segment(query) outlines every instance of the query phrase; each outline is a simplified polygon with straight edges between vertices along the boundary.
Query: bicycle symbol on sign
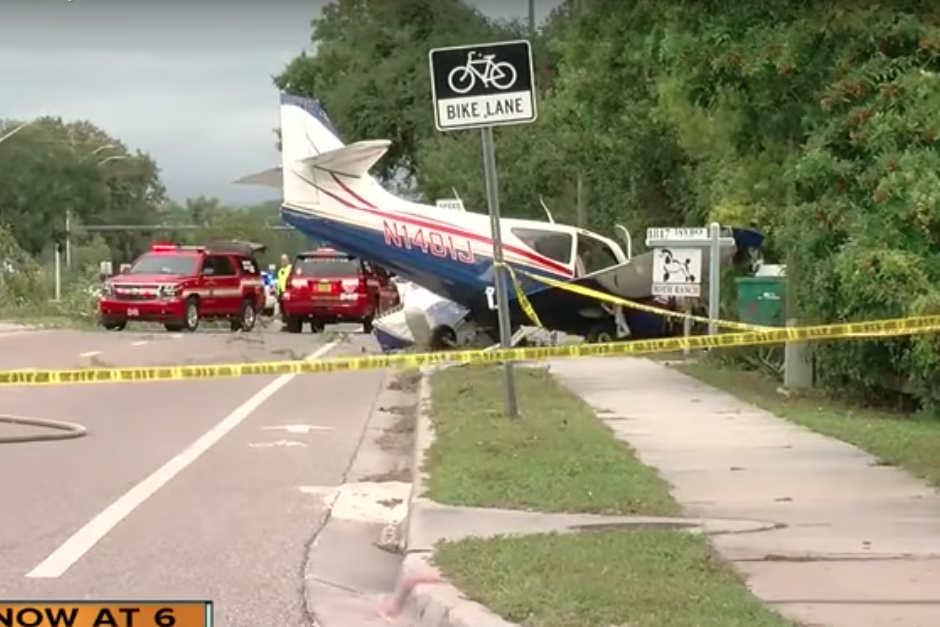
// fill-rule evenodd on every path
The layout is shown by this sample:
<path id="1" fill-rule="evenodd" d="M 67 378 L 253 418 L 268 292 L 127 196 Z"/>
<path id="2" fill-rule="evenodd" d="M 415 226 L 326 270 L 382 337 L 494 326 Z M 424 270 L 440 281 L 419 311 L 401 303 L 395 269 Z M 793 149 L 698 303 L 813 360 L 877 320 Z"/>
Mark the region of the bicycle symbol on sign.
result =
<path id="1" fill-rule="evenodd" d="M 668 283 L 670 278 L 674 274 L 681 274 L 684 281 L 690 283 L 696 282 L 696 277 L 692 274 L 690 266 L 692 260 L 687 258 L 683 261 L 676 259 L 672 251 L 668 249 L 662 249 L 661 254 L 664 259 L 663 270 L 663 283 Z"/>
<path id="2" fill-rule="evenodd" d="M 496 62 L 494 54 L 483 55 L 470 51 L 465 65 L 456 67 L 448 74 L 448 85 L 455 94 L 465 94 L 471 91 L 479 80 L 484 87 L 494 87 L 502 91 L 508 90 L 515 84 L 517 77 L 516 69 L 508 62 Z"/>

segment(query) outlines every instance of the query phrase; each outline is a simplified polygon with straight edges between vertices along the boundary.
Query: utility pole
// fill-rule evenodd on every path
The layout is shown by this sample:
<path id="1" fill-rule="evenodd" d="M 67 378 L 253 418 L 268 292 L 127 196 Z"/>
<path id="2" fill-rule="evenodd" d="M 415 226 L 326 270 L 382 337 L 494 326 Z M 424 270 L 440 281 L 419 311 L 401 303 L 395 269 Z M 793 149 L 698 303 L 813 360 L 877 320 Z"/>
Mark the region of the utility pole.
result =
<path id="1" fill-rule="evenodd" d="M 71 247 L 71 210 L 66 208 L 65 219 L 65 263 L 67 269 L 71 269 L 72 264 Z"/>
<path id="2" fill-rule="evenodd" d="M 528 26 L 530 38 L 534 38 L 536 29 L 536 21 L 535 4 L 535 0 L 528 0 Z"/>

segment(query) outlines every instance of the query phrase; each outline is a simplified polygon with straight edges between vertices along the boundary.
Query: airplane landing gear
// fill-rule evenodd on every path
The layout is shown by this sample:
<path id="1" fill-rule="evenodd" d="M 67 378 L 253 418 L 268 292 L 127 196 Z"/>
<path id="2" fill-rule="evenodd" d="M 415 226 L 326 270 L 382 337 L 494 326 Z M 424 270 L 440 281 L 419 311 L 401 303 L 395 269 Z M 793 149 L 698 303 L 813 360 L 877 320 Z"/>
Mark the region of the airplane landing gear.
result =
<path id="1" fill-rule="evenodd" d="M 606 319 L 599 321 L 590 329 L 585 337 L 585 341 L 591 344 L 610 343 L 618 340 L 617 325 L 613 319 Z"/>

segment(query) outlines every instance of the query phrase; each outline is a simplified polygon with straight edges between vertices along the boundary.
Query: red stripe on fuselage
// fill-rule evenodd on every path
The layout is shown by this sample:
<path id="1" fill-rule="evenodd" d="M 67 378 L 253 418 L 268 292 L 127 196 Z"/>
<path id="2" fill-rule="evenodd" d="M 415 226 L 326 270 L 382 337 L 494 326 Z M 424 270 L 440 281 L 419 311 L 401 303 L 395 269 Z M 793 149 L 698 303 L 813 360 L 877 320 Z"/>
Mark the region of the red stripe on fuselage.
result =
<path id="1" fill-rule="evenodd" d="M 317 185 L 319 190 L 346 206 L 350 208 L 362 211 L 386 218 L 425 228 L 435 229 L 451 235 L 461 237 L 481 243 L 492 245 L 492 239 L 455 227 L 449 223 L 442 222 L 435 219 L 419 219 L 406 214 L 395 214 L 386 212 L 380 209 L 374 204 L 366 200 L 342 182 L 335 174 L 331 173 L 334 180 L 344 191 L 367 207 L 360 207 Z M 503 244 L 503 249 L 527 259 L 538 265 L 567 277 L 572 277 L 572 272 L 565 266 L 541 256 L 515 246 Z"/>

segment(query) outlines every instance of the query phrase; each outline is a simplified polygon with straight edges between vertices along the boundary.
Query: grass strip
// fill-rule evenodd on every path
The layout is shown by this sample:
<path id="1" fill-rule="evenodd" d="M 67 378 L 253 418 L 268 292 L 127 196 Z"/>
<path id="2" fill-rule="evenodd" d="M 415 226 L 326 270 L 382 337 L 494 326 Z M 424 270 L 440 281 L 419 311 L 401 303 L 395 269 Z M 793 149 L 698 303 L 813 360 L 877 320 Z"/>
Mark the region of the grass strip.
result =
<path id="1" fill-rule="evenodd" d="M 677 531 L 610 531 L 563 535 L 543 535 L 464 540 L 440 544 L 433 559 L 447 578 L 469 596 L 510 621 L 530 627 L 793 627 L 793 623 L 763 605 L 748 591 L 735 571 L 715 556 L 705 537 Z"/>
<path id="2" fill-rule="evenodd" d="M 501 374 L 497 366 L 449 368 L 432 376 L 432 420 L 436 436 L 424 468 L 430 473 L 429 497 L 442 504 L 541 511 L 610 514 L 680 515 L 680 508 L 669 495 L 669 485 L 636 459 L 628 446 L 617 440 L 586 403 L 556 382 L 545 368 L 516 368 L 516 382 L 522 418 L 513 421 L 504 414 Z"/>

